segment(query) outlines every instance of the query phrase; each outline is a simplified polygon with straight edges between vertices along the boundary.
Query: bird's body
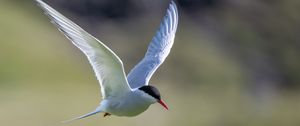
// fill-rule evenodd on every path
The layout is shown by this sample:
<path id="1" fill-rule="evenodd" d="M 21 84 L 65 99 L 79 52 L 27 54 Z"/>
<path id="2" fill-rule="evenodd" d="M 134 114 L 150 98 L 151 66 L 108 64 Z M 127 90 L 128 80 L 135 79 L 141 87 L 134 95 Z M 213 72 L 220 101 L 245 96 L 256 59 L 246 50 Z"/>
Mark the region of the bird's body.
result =
<path id="1" fill-rule="evenodd" d="M 178 22 L 178 16 L 176 4 L 172 1 L 162 23 L 161 24 L 159 29 L 152 40 L 144 57 L 130 72 L 126 78 L 125 74 L 123 64 L 119 57 L 110 49 L 100 41 L 85 31 L 80 27 L 45 3 L 40 0 L 36 0 L 39 5 L 50 18 L 52 23 L 56 25 L 61 32 L 77 47 L 86 55 L 93 69 L 100 84 L 103 99 L 98 107 L 94 111 L 79 117 L 69 120 L 70 121 L 87 117 L 100 112 L 105 113 L 105 116 L 109 115 L 124 116 L 129 116 L 129 117 L 138 115 L 146 110 L 152 104 L 159 103 L 168 110 L 168 108 L 162 100 L 159 91 L 153 86 L 149 86 L 149 80 L 158 67 L 162 64 L 169 53 L 173 44 Z"/>
<path id="2" fill-rule="evenodd" d="M 101 101 L 100 106 L 99 106 L 103 111 L 113 115 L 122 116 L 135 116 L 143 112 L 152 104 L 156 102 L 156 100 L 155 99 L 151 100 L 149 100 L 146 98 L 143 97 L 148 97 L 141 94 L 144 93 L 138 90 L 133 90 L 135 91 L 129 92 L 121 96 L 114 98 L 115 97 L 109 98 L 107 98 Z M 120 100 L 120 99 L 124 99 L 125 100 Z M 129 98 L 131 99 L 128 99 Z"/>

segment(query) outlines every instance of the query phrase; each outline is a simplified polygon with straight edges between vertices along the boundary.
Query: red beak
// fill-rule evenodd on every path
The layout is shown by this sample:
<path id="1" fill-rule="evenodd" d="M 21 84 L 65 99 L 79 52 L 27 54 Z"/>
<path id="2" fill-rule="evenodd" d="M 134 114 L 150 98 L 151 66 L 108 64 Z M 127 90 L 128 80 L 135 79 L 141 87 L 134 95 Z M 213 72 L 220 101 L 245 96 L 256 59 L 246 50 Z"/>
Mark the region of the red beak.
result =
<path id="1" fill-rule="evenodd" d="M 164 108 L 168 110 L 168 108 L 166 104 L 161 100 L 159 100 L 158 103 L 162 105 Z"/>

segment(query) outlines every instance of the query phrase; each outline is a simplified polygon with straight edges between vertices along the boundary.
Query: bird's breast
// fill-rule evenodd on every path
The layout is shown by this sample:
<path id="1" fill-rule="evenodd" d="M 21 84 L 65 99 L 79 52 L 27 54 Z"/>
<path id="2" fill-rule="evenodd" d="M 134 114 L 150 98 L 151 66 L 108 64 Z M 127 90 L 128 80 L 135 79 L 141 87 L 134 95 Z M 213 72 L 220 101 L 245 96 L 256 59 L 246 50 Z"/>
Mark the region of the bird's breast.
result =
<path id="1" fill-rule="evenodd" d="M 138 96 L 131 94 L 128 95 L 128 96 L 120 98 L 121 99 L 115 100 L 110 100 L 106 110 L 108 113 L 119 116 L 134 116 L 138 115 L 146 110 L 151 104 L 142 98 Z"/>

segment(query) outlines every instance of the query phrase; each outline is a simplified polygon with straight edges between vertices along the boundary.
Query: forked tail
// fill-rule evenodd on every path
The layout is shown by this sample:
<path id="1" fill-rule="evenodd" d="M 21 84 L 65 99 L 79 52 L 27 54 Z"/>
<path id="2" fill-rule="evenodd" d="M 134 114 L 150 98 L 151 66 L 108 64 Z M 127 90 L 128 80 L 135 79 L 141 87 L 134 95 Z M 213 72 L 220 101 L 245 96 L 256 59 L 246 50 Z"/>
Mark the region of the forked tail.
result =
<path id="1" fill-rule="evenodd" d="M 96 109 L 96 110 L 81 116 L 68 120 L 62 121 L 62 123 L 67 123 L 77 120 L 85 118 L 92 115 L 96 114 L 103 111 Z"/>

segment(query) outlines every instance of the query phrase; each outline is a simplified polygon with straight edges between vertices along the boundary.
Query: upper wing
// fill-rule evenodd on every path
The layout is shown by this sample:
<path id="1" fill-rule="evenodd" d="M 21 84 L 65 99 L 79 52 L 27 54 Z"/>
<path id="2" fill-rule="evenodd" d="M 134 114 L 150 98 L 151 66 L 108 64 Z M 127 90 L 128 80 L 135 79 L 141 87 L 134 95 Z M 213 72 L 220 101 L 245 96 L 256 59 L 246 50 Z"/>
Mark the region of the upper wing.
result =
<path id="1" fill-rule="evenodd" d="M 173 44 L 176 31 L 178 22 L 178 13 L 177 9 L 176 4 L 172 1 L 168 8 L 167 13 L 164 19 L 161 23 L 160 27 L 150 44 L 144 58 L 131 70 L 127 77 L 129 83 L 131 88 L 136 88 L 144 85 L 148 85 L 148 83 L 151 77 L 156 70 L 164 61 L 168 55 L 170 51 Z"/>
<path id="2" fill-rule="evenodd" d="M 122 62 L 116 54 L 101 42 L 85 31 L 77 25 L 52 8 L 41 0 L 36 0 L 41 8 L 45 11 L 45 14 L 49 16 L 52 21 L 65 36 L 71 40 L 73 44 L 81 50 L 87 57 L 95 73 L 97 78 L 100 83 L 102 96 L 103 98 L 111 96 L 117 96 L 122 94 L 131 90 L 126 79 Z"/>

